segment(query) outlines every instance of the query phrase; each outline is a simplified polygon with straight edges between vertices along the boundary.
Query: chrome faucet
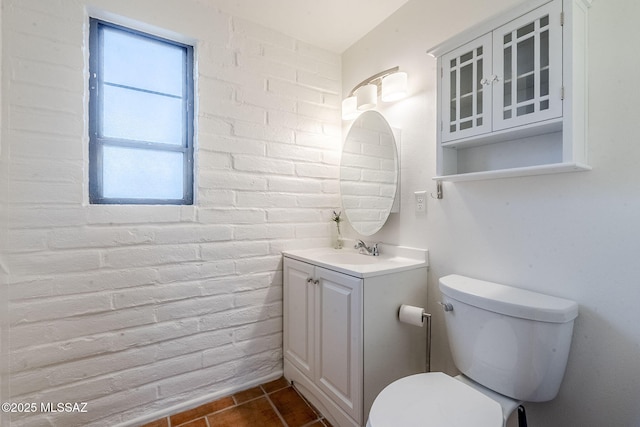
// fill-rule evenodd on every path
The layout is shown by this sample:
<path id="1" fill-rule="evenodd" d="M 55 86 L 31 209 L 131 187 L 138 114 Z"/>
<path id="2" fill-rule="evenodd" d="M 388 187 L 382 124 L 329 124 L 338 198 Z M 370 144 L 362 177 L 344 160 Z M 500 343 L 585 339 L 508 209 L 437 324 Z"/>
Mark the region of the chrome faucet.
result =
<path id="1" fill-rule="evenodd" d="M 358 241 L 354 247 L 354 249 L 359 249 L 360 254 L 364 254 L 372 256 L 379 256 L 379 254 L 378 243 L 374 243 L 371 247 L 368 247 L 363 240 L 358 240 Z"/>

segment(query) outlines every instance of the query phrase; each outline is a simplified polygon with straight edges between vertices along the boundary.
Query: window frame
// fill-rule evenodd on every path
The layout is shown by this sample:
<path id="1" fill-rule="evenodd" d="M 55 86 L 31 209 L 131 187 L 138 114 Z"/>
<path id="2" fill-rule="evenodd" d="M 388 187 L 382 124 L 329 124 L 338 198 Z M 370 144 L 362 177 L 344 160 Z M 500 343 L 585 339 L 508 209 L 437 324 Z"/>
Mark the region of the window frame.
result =
<path id="1" fill-rule="evenodd" d="M 194 129 L 194 53 L 193 46 L 95 18 L 90 18 L 89 48 L 89 204 L 180 205 L 192 205 L 194 197 L 194 163 L 193 159 Z M 102 27 L 107 27 L 141 37 L 173 45 L 185 50 L 185 60 L 182 65 L 184 78 L 183 85 L 183 99 L 182 118 L 184 124 L 182 145 L 106 137 L 101 133 L 103 114 L 102 107 L 103 99 L 101 91 L 103 87 L 104 56 L 102 34 Z M 175 199 L 137 198 L 115 198 L 103 196 L 103 150 L 104 146 L 111 146 L 165 152 L 183 152 L 183 197 Z"/>

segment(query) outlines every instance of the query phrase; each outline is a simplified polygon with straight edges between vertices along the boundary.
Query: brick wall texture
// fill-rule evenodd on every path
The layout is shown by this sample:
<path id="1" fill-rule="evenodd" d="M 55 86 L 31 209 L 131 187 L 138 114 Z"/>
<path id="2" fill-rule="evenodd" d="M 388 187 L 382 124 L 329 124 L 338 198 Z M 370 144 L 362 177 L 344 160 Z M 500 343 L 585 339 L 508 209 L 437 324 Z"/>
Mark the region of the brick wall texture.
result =
<path id="1" fill-rule="evenodd" d="M 19 402 L 87 402 L 87 413 L 37 413 L 12 415 L 11 426 L 112 426 L 159 413 L 173 406 L 242 386 L 282 372 L 282 299 L 281 250 L 329 245 L 333 229 L 329 214 L 339 206 L 338 171 L 341 125 L 339 114 L 341 57 L 263 27 L 223 13 L 211 2 L 199 0 L 3 0 L 2 23 L 2 153 L 6 194 L 3 199 L 8 217 L 2 262 L 8 271 L 10 401 Z M 196 54 L 196 203 L 192 206 L 104 206 L 88 204 L 88 16 L 104 18 L 193 42 Z"/>

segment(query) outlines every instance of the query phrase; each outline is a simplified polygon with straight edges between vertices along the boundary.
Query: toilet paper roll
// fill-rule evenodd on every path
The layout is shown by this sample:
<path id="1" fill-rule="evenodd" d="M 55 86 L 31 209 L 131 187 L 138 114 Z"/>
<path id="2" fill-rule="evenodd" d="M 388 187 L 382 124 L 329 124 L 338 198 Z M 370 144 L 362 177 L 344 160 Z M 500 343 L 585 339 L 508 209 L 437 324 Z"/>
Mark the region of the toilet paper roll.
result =
<path id="1" fill-rule="evenodd" d="M 424 320 L 423 316 L 424 310 L 422 307 L 417 307 L 409 305 L 404 304 L 400 306 L 399 315 L 399 319 L 401 322 L 421 327 L 424 325 Z"/>

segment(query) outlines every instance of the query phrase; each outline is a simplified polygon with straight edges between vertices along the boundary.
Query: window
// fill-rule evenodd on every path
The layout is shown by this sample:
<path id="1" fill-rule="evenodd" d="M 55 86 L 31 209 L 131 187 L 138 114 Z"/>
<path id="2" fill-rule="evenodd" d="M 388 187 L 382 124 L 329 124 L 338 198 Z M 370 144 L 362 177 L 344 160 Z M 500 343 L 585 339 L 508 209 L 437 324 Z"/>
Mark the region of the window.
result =
<path id="1" fill-rule="evenodd" d="M 193 204 L 193 47 L 164 39 L 91 18 L 90 23 L 90 83 L 89 130 L 90 136 L 89 195 L 91 204 Z"/>

